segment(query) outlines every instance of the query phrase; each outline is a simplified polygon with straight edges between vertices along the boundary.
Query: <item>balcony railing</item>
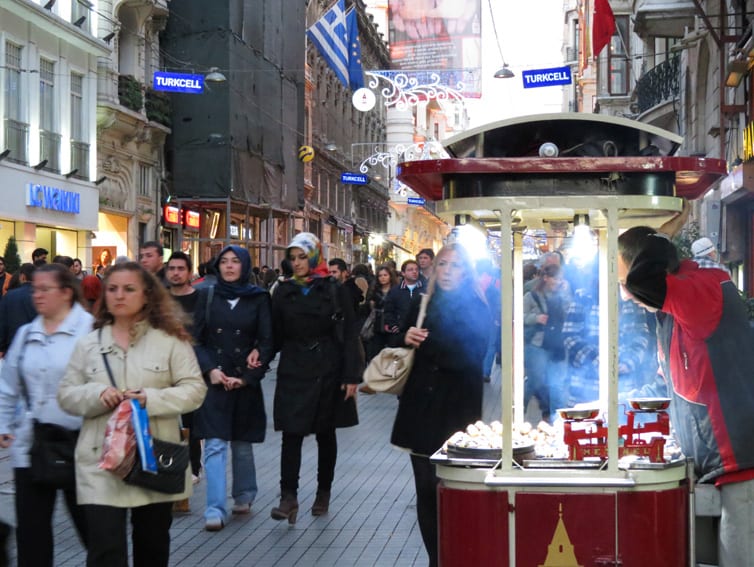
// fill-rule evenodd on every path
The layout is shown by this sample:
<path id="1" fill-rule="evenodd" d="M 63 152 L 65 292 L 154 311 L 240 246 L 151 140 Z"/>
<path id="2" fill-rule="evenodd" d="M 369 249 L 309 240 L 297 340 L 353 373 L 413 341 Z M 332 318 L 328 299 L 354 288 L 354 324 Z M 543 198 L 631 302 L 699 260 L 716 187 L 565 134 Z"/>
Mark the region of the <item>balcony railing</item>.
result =
<path id="1" fill-rule="evenodd" d="M 680 92 L 679 76 L 680 78 L 680 56 L 676 55 L 661 63 L 643 75 L 637 82 L 636 88 L 637 102 L 640 112 L 644 112 L 659 104 L 677 99 Z"/>
<path id="2" fill-rule="evenodd" d="M 28 165 L 28 137 L 29 125 L 10 119 L 5 119 L 5 141 L 6 149 L 12 150 L 7 159 L 20 164 Z"/>
<path id="3" fill-rule="evenodd" d="M 80 179 L 88 180 L 89 162 L 89 144 L 83 142 L 73 141 L 71 143 L 71 170 L 77 170 L 73 177 Z"/>
<path id="4" fill-rule="evenodd" d="M 61 136 L 58 134 L 42 130 L 40 132 L 40 161 L 46 159 L 47 162 L 43 169 L 55 172 L 60 172 L 60 156 Z"/>

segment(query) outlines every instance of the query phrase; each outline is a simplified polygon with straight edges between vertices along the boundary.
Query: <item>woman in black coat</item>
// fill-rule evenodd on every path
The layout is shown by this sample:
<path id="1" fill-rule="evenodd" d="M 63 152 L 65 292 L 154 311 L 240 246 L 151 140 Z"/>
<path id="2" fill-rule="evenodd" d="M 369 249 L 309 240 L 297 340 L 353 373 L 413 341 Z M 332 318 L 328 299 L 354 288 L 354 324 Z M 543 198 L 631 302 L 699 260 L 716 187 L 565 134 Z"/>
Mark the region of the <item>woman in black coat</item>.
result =
<path id="1" fill-rule="evenodd" d="M 218 274 L 217 284 L 200 290 L 195 315 L 194 335 L 197 358 L 208 385 L 206 400 L 194 416 L 195 435 L 205 440 L 204 454 L 207 489 L 207 506 L 205 512 L 205 530 L 214 531 L 222 530 L 228 518 L 226 502 L 226 463 L 228 441 L 231 445 L 233 478 L 232 495 L 234 499 L 233 514 L 248 514 L 257 492 L 257 485 L 252 443 L 263 442 L 266 429 L 266 416 L 260 382 L 264 375 L 267 365 L 274 355 L 269 294 L 261 288 L 249 283 L 251 264 L 248 251 L 238 246 L 228 246 L 222 250 L 215 264 Z"/>
<path id="2" fill-rule="evenodd" d="M 432 566 L 437 565 L 437 476 L 429 458 L 453 433 L 482 418 L 483 362 L 492 322 L 489 310 L 476 282 L 473 264 L 464 248 L 455 243 L 442 248 L 435 258 L 433 275 L 427 289 L 431 295 L 422 329 L 411 325 L 405 333 L 398 335 L 400 343 L 417 348 L 412 370 L 401 396 L 391 438 L 393 444 L 410 450 L 417 495 L 417 512 L 420 530 Z M 409 314 L 409 320 L 415 323 L 418 315 L 418 305 Z"/>
<path id="3" fill-rule="evenodd" d="M 354 327 L 354 313 L 343 289 L 328 274 L 328 267 L 323 258 L 320 241 L 312 233 L 299 233 L 290 244 L 287 251 L 294 275 L 280 283 L 274 293 L 272 303 L 275 350 L 280 352 L 274 401 L 274 430 L 282 431 L 280 504 L 271 510 L 271 517 L 277 520 L 287 519 L 290 524 L 295 523 L 298 510 L 297 495 L 303 438 L 311 433 L 315 433 L 318 446 L 317 494 L 311 513 L 316 516 L 327 513 L 337 456 L 336 427 L 346 427 L 358 424 L 355 402 L 356 391 L 363 369 L 363 354 L 358 333 Z"/>

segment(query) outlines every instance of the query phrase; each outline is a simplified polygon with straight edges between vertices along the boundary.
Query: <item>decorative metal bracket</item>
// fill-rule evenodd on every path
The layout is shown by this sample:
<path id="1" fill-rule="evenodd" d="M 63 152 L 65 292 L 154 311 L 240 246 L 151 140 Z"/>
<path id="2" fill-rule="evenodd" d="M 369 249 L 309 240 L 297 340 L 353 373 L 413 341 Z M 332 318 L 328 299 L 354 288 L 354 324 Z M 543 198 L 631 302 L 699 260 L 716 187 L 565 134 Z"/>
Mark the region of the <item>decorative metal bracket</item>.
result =
<path id="1" fill-rule="evenodd" d="M 407 71 L 374 70 L 364 72 L 368 80 L 368 87 L 373 90 L 380 89 L 386 108 L 394 107 L 400 110 L 405 110 L 418 104 L 423 101 L 432 100 L 455 102 L 463 104 L 465 100 L 464 93 L 466 86 L 465 82 L 455 79 L 459 72 L 433 71 Z M 464 70 L 459 73 L 470 76 L 473 82 L 473 70 Z"/>

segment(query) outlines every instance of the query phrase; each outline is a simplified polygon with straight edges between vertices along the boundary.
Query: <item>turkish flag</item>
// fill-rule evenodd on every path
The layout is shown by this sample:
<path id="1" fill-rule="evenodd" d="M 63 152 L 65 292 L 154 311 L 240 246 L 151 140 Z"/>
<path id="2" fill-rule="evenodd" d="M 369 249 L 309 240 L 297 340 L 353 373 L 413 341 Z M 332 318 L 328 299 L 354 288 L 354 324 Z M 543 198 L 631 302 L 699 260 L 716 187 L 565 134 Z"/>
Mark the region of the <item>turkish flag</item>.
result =
<path id="1" fill-rule="evenodd" d="M 595 0 L 594 7 L 592 31 L 592 50 L 595 60 L 602 50 L 610 41 L 616 30 L 615 17 L 609 4 L 608 0 Z"/>

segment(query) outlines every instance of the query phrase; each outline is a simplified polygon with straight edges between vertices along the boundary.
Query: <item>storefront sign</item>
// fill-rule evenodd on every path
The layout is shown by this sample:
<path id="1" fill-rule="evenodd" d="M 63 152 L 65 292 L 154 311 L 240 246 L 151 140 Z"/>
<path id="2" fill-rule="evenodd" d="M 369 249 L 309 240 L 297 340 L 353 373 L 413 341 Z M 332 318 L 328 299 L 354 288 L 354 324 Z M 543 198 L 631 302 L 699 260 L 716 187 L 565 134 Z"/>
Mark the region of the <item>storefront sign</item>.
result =
<path id="1" fill-rule="evenodd" d="M 406 202 L 410 205 L 414 205 L 421 206 L 425 205 L 425 199 L 420 197 L 418 198 L 412 197 L 408 197 Z"/>
<path id="2" fill-rule="evenodd" d="M 188 229 L 199 230 L 201 223 L 201 214 L 197 211 L 185 209 L 184 212 L 184 227 Z"/>
<path id="3" fill-rule="evenodd" d="M 341 182 L 345 184 L 349 184 L 364 185 L 369 182 L 369 178 L 367 175 L 363 174 L 347 172 L 343 172 L 341 175 Z"/>
<path id="4" fill-rule="evenodd" d="M 570 84 L 572 82 L 570 66 L 563 67 L 525 71 L 522 72 L 523 88 L 532 88 Z"/>
<path id="5" fill-rule="evenodd" d="M 165 205 L 163 211 L 163 218 L 165 223 L 172 224 L 181 224 L 181 209 L 177 207 L 169 205 Z"/>
<path id="6" fill-rule="evenodd" d="M 161 72 L 155 71 L 153 77 L 153 90 L 160 91 L 190 93 L 203 93 L 204 79 L 203 75 L 196 75 L 180 73 Z"/>
<path id="7" fill-rule="evenodd" d="M 35 207 L 67 213 L 76 214 L 80 214 L 80 194 L 72 191 L 68 191 L 55 187 L 34 183 L 27 184 L 26 206 Z"/>

